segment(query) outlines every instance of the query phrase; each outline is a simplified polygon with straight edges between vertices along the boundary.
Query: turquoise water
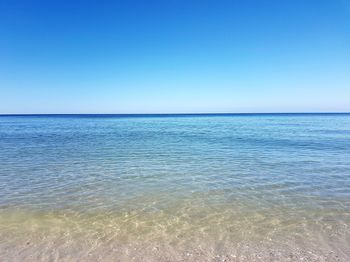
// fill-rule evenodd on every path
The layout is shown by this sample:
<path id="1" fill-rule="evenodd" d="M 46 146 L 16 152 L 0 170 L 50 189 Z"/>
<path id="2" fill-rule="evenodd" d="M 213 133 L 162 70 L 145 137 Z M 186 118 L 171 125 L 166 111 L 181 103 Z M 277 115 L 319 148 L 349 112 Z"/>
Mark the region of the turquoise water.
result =
<path id="1" fill-rule="evenodd" d="M 78 116 L 0 116 L 0 256 L 13 260 L 88 259 L 163 260 L 242 260 L 299 260 L 303 258 L 311 260 L 347 261 L 350 256 L 350 114 L 264 114 L 260 115 L 206 115 L 100 116 L 92 115 Z"/>

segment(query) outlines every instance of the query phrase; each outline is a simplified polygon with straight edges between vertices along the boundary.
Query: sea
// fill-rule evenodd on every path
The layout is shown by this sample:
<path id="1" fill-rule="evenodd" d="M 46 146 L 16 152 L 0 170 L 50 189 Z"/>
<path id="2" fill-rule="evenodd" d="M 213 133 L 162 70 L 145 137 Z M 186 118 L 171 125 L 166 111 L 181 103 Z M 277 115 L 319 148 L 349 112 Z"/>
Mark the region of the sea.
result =
<path id="1" fill-rule="evenodd" d="M 338 114 L 183 114 L 151 115 L 0 115 L 0 261 L 350 261 L 350 114 Z"/>

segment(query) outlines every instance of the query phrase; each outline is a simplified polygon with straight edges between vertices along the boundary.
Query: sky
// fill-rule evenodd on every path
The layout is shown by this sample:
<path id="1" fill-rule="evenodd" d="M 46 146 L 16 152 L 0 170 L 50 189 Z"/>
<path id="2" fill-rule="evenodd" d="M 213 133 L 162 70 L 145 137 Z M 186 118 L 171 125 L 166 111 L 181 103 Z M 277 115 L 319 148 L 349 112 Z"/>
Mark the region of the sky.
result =
<path id="1" fill-rule="evenodd" d="M 241 0 L 221 1 L 196 0 L 92 1 L 54 0 L 50 1 L 2 0 L 0 4 L 0 114 L 101 113 L 181 113 L 304 112 L 350 112 L 350 0 Z"/>

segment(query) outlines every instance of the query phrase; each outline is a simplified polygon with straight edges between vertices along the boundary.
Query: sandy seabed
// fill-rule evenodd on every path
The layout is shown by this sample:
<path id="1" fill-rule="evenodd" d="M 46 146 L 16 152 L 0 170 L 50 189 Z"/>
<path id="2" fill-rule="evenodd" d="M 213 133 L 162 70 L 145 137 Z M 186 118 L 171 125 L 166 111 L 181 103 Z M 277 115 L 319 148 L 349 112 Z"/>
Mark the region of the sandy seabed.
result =
<path id="1" fill-rule="evenodd" d="M 349 261 L 350 257 L 350 251 L 345 242 L 340 246 L 333 246 L 332 243 L 303 243 L 303 241 L 296 243 L 280 240 L 279 241 L 267 240 L 255 242 L 251 241 L 234 242 L 234 241 L 222 239 L 196 239 L 196 237 L 187 240 L 175 239 L 172 240 L 160 238 L 151 240 L 128 240 L 122 241 L 113 239 L 108 239 L 108 236 L 101 237 L 97 235 L 95 238 L 84 238 L 84 236 L 74 240 L 67 235 L 58 236 L 47 236 L 43 235 L 39 236 L 31 235 L 17 238 L 3 235 L 1 236 L 0 255 L 1 261 L 345 261 Z"/>

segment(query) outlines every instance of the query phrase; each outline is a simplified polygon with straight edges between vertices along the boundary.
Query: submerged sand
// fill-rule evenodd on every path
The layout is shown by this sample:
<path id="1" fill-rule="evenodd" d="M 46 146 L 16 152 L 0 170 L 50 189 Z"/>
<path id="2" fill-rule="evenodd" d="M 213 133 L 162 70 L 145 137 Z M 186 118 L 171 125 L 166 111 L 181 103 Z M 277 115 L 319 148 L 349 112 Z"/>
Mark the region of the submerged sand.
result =
<path id="1" fill-rule="evenodd" d="M 2 261 L 350 261 L 350 252 L 349 225 L 339 221 L 307 221 L 303 219 L 287 219 L 269 214 L 264 215 L 259 213 L 229 215 L 229 210 L 223 210 L 219 213 L 211 214 L 198 210 L 195 215 L 179 216 L 175 213 L 158 211 L 152 213 L 146 212 L 99 214 L 81 215 L 54 213 L 9 212 L 5 215 L 0 216 L 0 256 Z"/>

